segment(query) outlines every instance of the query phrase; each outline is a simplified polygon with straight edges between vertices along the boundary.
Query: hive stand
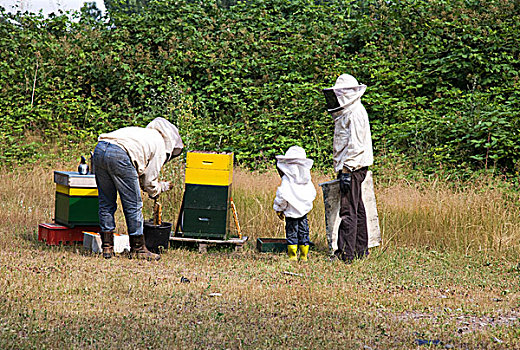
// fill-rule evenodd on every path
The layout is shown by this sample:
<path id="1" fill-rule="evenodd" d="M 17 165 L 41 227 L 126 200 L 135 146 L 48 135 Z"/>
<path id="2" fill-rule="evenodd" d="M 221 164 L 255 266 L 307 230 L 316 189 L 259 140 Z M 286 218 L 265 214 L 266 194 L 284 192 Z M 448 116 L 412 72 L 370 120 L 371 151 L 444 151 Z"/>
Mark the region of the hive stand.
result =
<path id="1" fill-rule="evenodd" d="M 234 246 L 234 251 L 241 251 L 248 239 L 247 235 L 241 238 L 231 238 L 226 240 L 222 240 L 202 239 L 193 238 L 175 237 L 175 236 L 170 238 L 170 242 L 177 242 L 194 243 L 198 248 L 199 253 L 206 253 L 209 246 L 221 246 L 230 245 Z"/>

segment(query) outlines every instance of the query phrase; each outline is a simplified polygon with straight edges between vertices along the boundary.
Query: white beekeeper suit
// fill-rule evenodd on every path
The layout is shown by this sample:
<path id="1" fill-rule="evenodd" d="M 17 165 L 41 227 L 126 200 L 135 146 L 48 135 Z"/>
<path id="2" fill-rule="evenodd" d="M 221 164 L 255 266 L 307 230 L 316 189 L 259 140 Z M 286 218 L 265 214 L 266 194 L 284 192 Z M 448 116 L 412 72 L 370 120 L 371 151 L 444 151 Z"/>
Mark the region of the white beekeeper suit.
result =
<path id="1" fill-rule="evenodd" d="M 161 168 L 167 160 L 168 154 L 170 159 L 178 155 L 182 152 L 183 146 L 182 140 L 176 127 L 165 119 L 160 117 L 150 122 L 145 128 L 137 127 L 126 127 L 109 133 L 101 134 L 97 141 L 105 141 L 117 145 L 125 150 L 128 154 L 137 171 L 141 187 L 152 197 L 154 197 L 170 188 L 164 188 L 170 185 L 166 182 L 159 182 L 158 179 Z"/>
<path id="2" fill-rule="evenodd" d="M 283 173 L 281 185 L 278 187 L 275 198 L 273 208 L 277 212 L 284 212 L 285 216 L 291 218 L 300 218 L 307 214 L 313 208 L 313 201 L 316 196 L 316 191 L 311 179 L 310 169 L 312 168 L 313 160 L 307 159 L 305 151 L 302 147 L 296 146 L 292 146 L 287 151 L 285 155 L 276 156 L 277 162 L 277 166 Z"/>
<path id="3" fill-rule="evenodd" d="M 350 172 L 369 166 L 373 164 L 373 153 L 370 128 L 367 112 L 361 102 L 361 97 L 364 93 L 366 89 L 366 85 L 360 85 L 354 77 L 348 74 L 342 74 L 337 79 L 335 85 L 331 88 L 324 90 L 327 101 L 327 108 L 334 118 L 335 124 L 333 147 L 333 164 L 336 172 L 341 171 L 344 167 Z"/>

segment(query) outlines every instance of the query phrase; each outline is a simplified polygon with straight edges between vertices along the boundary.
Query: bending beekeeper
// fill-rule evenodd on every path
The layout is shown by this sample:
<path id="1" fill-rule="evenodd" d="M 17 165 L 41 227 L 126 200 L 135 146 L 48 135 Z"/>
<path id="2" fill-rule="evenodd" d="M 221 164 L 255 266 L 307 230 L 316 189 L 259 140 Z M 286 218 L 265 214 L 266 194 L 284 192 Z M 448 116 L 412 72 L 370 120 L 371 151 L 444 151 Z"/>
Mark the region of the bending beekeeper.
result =
<path id="1" fill-rule="evenodd" d="M 353 76 L 347 74 L 343 74 L 338 77 L 334 86 L 323 90 L 326 100 L 328 111 L 334 119 L 335 127 L 333 145 L 333 163 L 340 182 L 341 200 L 340 215 L 341 221 L 338 234 L 338 249 L 334 255 L 349 264 L 356 258 L 362 258 L 368 255 L 368 236 L 366 214 L 362 197 L 361 186 L 367 174 L 368 166 L 373 165 L 373 151 L 369 121 L 367 113 L 361 102 L 361 98 L 366 90 L 366 85 L 359 84 Z"/>
<path id="2" fill-rule="evenodd" d="M 310 244 L 307 215 L 313 207 L 313 201 L 316 196 L 316 191 L 311 179 L 310 169 L 312 168 L 313 160 L 306 158 L 306 152 L 302 147 L 296 146 L 292 146 L 287 151 L 285 155 L 280 155 L 276 156 L 277 162 L 277 168 L 282 178 L 281 184 L 277 190 L 273 208 L 277 213 L 280 219 L 285 219 L 286 225 L 285 224 L 289 260 L 298 260 L 297 253 L 299 248 L 300 255 L 299 256 L 300 261 L 304 262 L 308 260 L 309 242 Z"/>
<path id="3" fill-rule="evenodd" d="M 161 168 L 168 161 L 182 153 L 183 144 L 177 128 L 164 118 L 156 118 L 145 127 L 127 127 L 108 133 L 100 135 L 93 156 L 93 162 L 99 195 L 99 217 L 104 258 L 111 258 L 113 254 L 115 223 L 114 214 L 117 208 L 117 192 L 120 197 L 130 240 L 131 256 L 142 259 L 159 260 L 161 256 L 152 253 L 147 250 L 143 233 L 143 221 L 141 189 L 148 193 L 150 198 L 155 198 L 172 187 L 171 182 L 163 181 L 158 181 Z"/>

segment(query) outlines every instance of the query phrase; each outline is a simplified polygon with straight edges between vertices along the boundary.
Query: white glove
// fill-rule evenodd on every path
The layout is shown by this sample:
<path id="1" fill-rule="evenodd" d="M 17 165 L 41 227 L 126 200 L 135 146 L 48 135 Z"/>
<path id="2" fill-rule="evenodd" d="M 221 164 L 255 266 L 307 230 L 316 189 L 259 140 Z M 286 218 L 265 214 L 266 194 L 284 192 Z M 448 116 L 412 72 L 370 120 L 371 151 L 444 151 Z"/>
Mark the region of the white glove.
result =
<path id="1" fill-rule="evenodd" d="M 161 188 L 161 193 L 170 190 L 172 187 L 172 183 L 169 181 L 163 181 L 159 183 Z"/>

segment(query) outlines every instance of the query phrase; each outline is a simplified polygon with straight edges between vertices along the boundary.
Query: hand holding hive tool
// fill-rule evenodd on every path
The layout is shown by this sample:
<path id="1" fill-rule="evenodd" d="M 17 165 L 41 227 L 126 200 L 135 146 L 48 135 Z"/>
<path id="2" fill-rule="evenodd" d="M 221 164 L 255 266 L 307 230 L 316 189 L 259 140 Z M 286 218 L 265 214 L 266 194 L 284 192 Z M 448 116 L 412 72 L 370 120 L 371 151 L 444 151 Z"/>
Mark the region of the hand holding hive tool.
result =
<path id="1" fill-rule="evenodd" d="M 241 230 L 240 226 L 237 213 L 236 207 L 232 198 L 231 197 L 230 202 L 233 213 L 235 223 L 237 228 L 238 236 L 241 240 L 242 236 Z"/>
<path id="2" fill-rule="evenodd" d="M 162 223 L 162 209 L 161 204 L 157 202 L 157 198 L 154 199 L 153 216 L 153 224 L 156 226 L 160 226 Z"/>
<path id="3" fill-rule="evenodd" d="M 156 226 L 160 226 L 162 223 L 162 208 L 161 204 L 157 202 L 158 196 L 157 196 L 152 199 L 154 199 L 153 216 L 153 224 Z M 168 191 L 173 188 L 172 182 L 170 181 L 161 181 L 160 184 L 163 193 L 164 192 Z"/>

